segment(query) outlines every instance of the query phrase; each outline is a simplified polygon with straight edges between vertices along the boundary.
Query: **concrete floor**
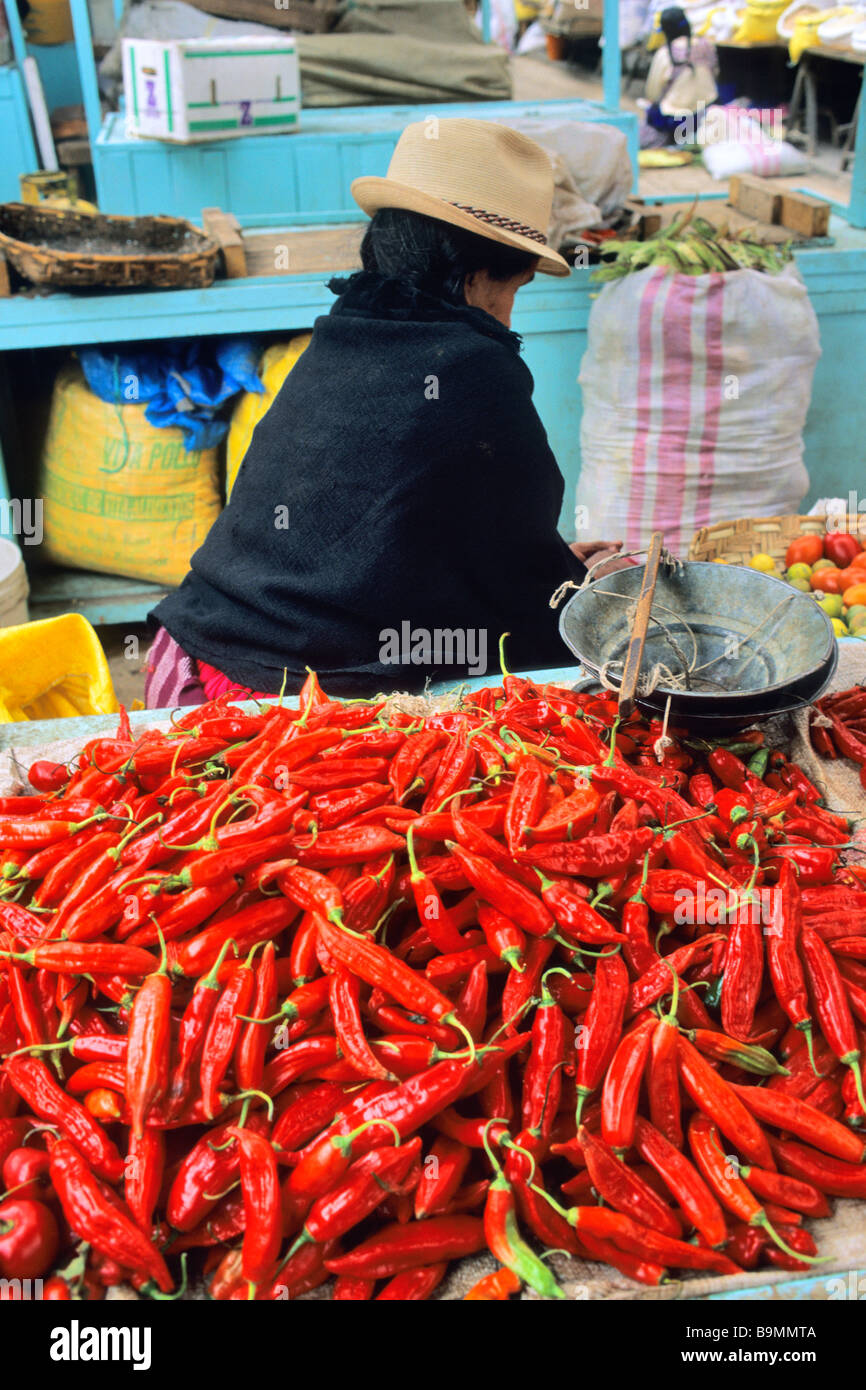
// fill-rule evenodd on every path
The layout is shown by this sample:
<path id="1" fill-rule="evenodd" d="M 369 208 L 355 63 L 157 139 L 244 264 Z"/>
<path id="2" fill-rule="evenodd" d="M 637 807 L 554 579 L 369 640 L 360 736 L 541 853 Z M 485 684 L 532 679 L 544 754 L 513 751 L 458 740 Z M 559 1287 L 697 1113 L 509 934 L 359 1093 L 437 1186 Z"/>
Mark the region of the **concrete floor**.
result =
<path id="1" fill-rule="evenodd" d="M 129 709 L 142 707 L 144 703 L 144 689 L 146 656 L 152 639 L 151 632 L 143 625 L 102 626 L 98 631 L 109 665 L 117 700 Z"/>

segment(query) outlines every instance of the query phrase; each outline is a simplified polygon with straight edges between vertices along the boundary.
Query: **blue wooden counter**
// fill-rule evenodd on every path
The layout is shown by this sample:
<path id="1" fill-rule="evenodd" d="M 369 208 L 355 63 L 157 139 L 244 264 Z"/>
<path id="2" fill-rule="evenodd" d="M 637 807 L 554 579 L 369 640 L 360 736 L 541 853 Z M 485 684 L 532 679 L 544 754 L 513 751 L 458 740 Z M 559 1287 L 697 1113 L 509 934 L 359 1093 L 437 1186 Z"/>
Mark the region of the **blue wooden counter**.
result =
<path id="1" fill-rule="evenodd" d="M 17 296 L 0 302 L 0 353 L 22 349 L 249 332 L 288 334 L 310 327 L 317 316 L 327 312 L 334 299 L 326 287 L 327 274 L 317 273 L 218 282 L 206 290 L 128 292 L 111 294 L 55 294 L 41 298 Z M 809 501 L 858 487 L 861 442 L 866 436 L 866 392 L 862 387 L 862 364 L 866 347 L 866 234 L 835 217 L 830 225 L 836 246 L 798 252 L 797 259 L 819 321 L 822 356 L 817 368 L 805 434 L 806 463 L 811 479 Z M 577 383 L 593 295 L 597 292 L 588 269 L 576 269 L 565 279 L 540 276 L 518 293 L 513 323 L 524 338 L 525 356 L 535 380 L 535 401 L 567 484 L 560 528 L 567 537 L 574 536 L 574 496 L 580 469 L 581 398 Z M 80 579 L 76 593 L 89 617 L 106 622 L 105 614 L 93 610 Z M 133 597 L 131 609 L 115 610 L 112 620 L 124 622 L 142 614 L 142 606 Z M 52 613 L 64 609 L 62 588 L 56 593 Z M 0 455 L 0 497 L 6 496 Z M 135 588 L 123 580 L 124 593 Z"/>

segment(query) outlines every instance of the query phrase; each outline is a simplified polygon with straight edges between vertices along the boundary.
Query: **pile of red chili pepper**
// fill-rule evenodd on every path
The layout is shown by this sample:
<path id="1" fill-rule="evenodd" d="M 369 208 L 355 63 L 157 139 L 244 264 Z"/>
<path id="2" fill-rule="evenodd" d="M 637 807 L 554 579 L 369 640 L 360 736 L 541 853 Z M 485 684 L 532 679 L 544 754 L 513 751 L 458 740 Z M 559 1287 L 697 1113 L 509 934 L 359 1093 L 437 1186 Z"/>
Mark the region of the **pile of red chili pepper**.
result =
<path id="1" fill-rule="evenodd" d="M 563 1298 L 545 1252 L 568 1251 L 650 1285 L 693 1272 L 808 1268 L 818 1252 L 805 1220 L 829 1215 L 828 1196 L 866 1197 L 861 1066 L 866 1024 L 866 870 L 846 861 L 847 821 L 824 808 L 812 782 L 755 730 L 716 747 L 637 716 L 619 725 L 615 702 L 506 674 L 501 684 L 466 696 L 458 709 L 416 717 L 382 701 L 332 702 L 311 675 L 297 709 L 266 705 L 247 714 L 225 699 L 184 712 L 169 729 L 134 736 L 124 715 L 115 737 L 90 740 L 70 767 L 36 762 L 29 773 L 37 794 L 0 801 L 0 1272 L 8 1279 L 42 1278 L 44 1298 L 94 1297 L 121 1281 L 155 1297 L 176 1296 L 190 1271 L 215 1299 L 291 1299 L 332 1279 L 334 1299 L 426 1300 L 454 1261 L 489 1248 L 499 1267 L 469 1297 L 500 1300 L 523 1288 Z"/>
<path id="2" fill-rule="evenodd" d="M 816 701 L 810 716 L 810 739 L 815 752 L 826 759 L 849 758 L 860 766 L 860 782 L 866 790 L 866 687 L 856 686 L 850 689 L 825 695 Z"/>

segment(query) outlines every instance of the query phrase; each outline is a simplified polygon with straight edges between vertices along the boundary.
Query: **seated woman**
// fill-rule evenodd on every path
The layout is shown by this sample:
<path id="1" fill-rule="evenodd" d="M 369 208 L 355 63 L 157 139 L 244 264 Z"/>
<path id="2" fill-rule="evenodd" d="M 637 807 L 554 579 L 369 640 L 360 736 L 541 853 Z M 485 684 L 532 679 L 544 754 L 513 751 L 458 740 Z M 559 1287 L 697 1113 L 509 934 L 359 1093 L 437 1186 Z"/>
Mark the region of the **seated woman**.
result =
<path id="1" fill-rule="evenodd" d="M 421 690 L 429 679 L 455 679 L 497 670 L 499 638 L 508 631 L 507 659 L 513 670 L 558 666 L 569 660 L 548 600 L 559 584 L 585 571 L 557 530 L 564 484 L 532 401 L 533 382 L 509 323 L 516 290 L 537 272 L 564 276 L 569 267 L 544 239 L 554 190 L 550 162 L 537 143 L 510 129 L 484 120 L 445 119 L 409 125 L 397 145 L 386 178 L 362 177 L 352 184 L 353 197 L 372 218 L 361 247 L 362 271 L 330 285 L 339 296 L 255 432 L 226 508 L 195 555 L 183 584 L 153 610 L 158 629 L 149 658 L 148 707 L 198 703 L 232 688 L 269 694 L 298 690 L 311 666 L 330 693 L 359 696 L 395 689 Z"/>

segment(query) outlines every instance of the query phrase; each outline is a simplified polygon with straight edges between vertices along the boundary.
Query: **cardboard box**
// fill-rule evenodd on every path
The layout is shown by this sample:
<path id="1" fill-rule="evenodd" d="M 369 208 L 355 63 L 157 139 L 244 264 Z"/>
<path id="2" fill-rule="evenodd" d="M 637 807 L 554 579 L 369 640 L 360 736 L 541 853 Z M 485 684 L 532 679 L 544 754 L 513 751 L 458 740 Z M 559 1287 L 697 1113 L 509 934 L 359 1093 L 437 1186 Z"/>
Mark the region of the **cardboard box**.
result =
<path id="1" fill-rule="evenodd" d="M 298 129 L 300 106 L 299 67 L 294 37 L 293 36 L 193 39 L 166 41 L 131 39 L 122 40 L 124 85 L 128 132 L 134 135 L 184 143 L 247 135 L 283 133 Z"/>

